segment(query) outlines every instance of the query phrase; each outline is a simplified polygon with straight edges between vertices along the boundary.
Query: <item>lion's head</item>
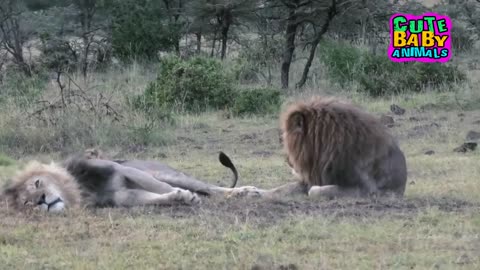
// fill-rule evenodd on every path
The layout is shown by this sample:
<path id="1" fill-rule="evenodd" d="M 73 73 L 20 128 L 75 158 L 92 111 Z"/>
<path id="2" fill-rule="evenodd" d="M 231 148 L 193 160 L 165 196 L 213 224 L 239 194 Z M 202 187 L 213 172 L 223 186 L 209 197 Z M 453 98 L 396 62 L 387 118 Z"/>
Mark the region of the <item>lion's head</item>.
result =
<path id="1" fill-rule="evenodd" d="M 3 191 L 3 195 L 6 199 L 7 203 L 17 209 L 40 209 L 51 212 L 60 212 L 70 207 L 74 207 L 79 205 L 81 200 L 79 188 L 73 177 L 62 167 L 54 163 L 48 164 L 42 164 L 36 161 L 32 161 L 12 179 L 12 183 Z"/>

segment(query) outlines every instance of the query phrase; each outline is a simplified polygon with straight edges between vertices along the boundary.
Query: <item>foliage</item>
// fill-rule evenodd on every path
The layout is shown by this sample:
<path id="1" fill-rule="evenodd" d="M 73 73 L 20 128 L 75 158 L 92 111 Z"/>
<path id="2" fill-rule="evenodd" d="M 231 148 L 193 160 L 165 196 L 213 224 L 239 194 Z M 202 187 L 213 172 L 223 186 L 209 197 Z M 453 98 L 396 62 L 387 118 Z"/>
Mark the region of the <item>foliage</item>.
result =
<path id="1" fill-rule="evenodd" d="M 454 53 L 459 52 L 463 52 L 471 50 L 473 48 L 475 41 L 476 43 L 474 32 L 463 26 L 455 23 L 453 23 L 453 26 L 451 30 L 451 40 L 452 48 L 454 49 Z"/>
<path id="2" fill-rule="evenodd" d="M 239 52 L 239 56 L 235 60 L 235 64 L 234 73 L 235 79 L 242 83 L 257 82 L 259 76 L 268 84 L 272 83 L 272 72 L 280 65 L 279 60 L 281 57 L 283 50 L 282 43 L 278 41 L 274 34 L 271 36 L 262 36 L 258 39 L 249 42 L 247 46 Z"/>
<path id="3" fill-rule="evenodd" d="M 155 57 L 159 50 L 167 50 L 173 47 L 180 38 L 180 25 L 162 20 L 162 15 L 163 11 L 161 6 L 157 5 L 157 2 L 144 0 L 139 1 L 135 0 L 116 0 L 113 6 L 112 43 L 115 55 L 125 59 L 132 57 L 147 58 Z"/>
<path id="4" fill-rule="evenodd" d="M 220 62 L 215 60 L 201 57 L 196 57 L 189 60 L 183 60 L 175 56 L 171 56 L 162 60 L 161 65 L 161 70 L 156 80 L 150 83 L 145 90 L 144 94 L 138 97 L 133 101 L 133 105 L 138 108 L 142 108 L 150 113 L 152 109 L 167 110 L 174 110 L 180 112 L 200 112 L 209 109 L 219 109 L 230 106 L 234 97 L 234 93 L 229 74 L 225 72 Z"/>
<path id="5" fill-rule="evenodd" d="M 0 167 L 5 166 L 10 166 L 14 164 L 15 162 L 14 160 L 5 155 L 1 153 L 0 154 Z"/>
<path id="6" fill-rule="evenodd" d="M 235 99 L 235 102 L 232 108 L 232 113 L 237 116 L 258 115 L 273 114 L 278 112 L 282 101 L 281 97 L 281 93 L 278 89 L 270 88 L 251 88 L 249 89 L 239 90 Z"/>
<path id="7" fill-rule="evenodd" d="M 437 63 L 422 63 L 418 62 L 396 63 L 389 60 L 387 55 L 376 55 L 349 45 L 337 43 L 324 42 L 320 50 L 320 55 L 321 59 L 327 68 L 327 72 L 331 81 L 339 84 L 344 87 L 351 83 L 358 83 L 359 90 L 367 93 L 373 96 L 396 94 L 407 91 L 419 92 L 428 86 L 435 87 L 443 85 L 449 85 L 466 79 L 466 75 L 455 66 Z"/>

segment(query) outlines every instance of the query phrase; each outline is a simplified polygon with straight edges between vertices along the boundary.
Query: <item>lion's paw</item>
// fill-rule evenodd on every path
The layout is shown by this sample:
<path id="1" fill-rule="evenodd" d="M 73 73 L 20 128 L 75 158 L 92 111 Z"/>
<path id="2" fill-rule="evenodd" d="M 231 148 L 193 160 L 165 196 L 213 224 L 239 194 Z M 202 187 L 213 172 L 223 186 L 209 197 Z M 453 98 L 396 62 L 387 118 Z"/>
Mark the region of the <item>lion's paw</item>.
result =
<path id="1" fill-rule="evenodd" d="M 175 193 L 175 200 L 188 205 L 196 205 L 200 203 L 202 201 L 201 200 L 197 194 L 192 192 L 188 190 L 178 189 Z"/>
<path id="2" fill-rule="evenodd" d="M 244 197 L 253 198 L 260 197 L 263 195 L 264 191 L 256 187 L 252 186 L 244 186 L 242 187 L 234 188 L 225 195 L 229 198 L 234 197 Z"/>

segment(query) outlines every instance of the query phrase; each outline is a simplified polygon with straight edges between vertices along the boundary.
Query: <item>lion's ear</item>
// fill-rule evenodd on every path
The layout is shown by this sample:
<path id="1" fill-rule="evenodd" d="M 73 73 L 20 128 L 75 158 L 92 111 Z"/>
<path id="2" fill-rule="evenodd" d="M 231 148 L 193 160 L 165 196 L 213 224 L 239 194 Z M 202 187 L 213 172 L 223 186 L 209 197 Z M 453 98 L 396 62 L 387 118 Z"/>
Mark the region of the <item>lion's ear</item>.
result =
<path id="1" fill-rule="evenodd" d="M 299 111 L 292 113 L 289 118 L 289 128 L 291 132 L 303 132 L 305 129 L 305 115 L 301 112 L 297 112 Z"/>

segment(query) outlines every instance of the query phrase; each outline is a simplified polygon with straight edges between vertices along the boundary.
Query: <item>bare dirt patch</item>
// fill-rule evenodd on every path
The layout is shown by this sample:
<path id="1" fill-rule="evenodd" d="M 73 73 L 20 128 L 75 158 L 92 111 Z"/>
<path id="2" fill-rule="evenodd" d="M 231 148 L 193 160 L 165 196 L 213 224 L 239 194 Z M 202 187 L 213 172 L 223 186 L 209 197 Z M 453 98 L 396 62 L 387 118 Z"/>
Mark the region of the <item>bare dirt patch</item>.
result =
<path id="1" fill-rule="evenodd" d="M 269 201 L 258 199 L 235 198 L 224 200 L 204 199 L 200 206 L 191 206 L 179 205 L 163 207 L 146 207 L 126 209 L 115 209 L 121 213 L 136 216 L 148 215 L 153 216 L 166 216 L 172 218 L 201 218 L 215 219 L 232 225 L 240 221 L 245 221 L 262 226 L 274 224 L 289 218 L 308 216 L 312 217 L 349 218 L 383 217 L 387 216 L 401 218 L 411 217 L 430 208 L 435 208 L 441 211 L 446 212 L 480 211 L 480 204 L 473 203 L 455 198 L 435 198 L 386 199 L 376 200 L 372 199 L 313 201 L 301 199 L 282 199 Z M 112 211 L 105 209 L 93 209 L 94 214 L 105 215 L 104 211 Z"/>

